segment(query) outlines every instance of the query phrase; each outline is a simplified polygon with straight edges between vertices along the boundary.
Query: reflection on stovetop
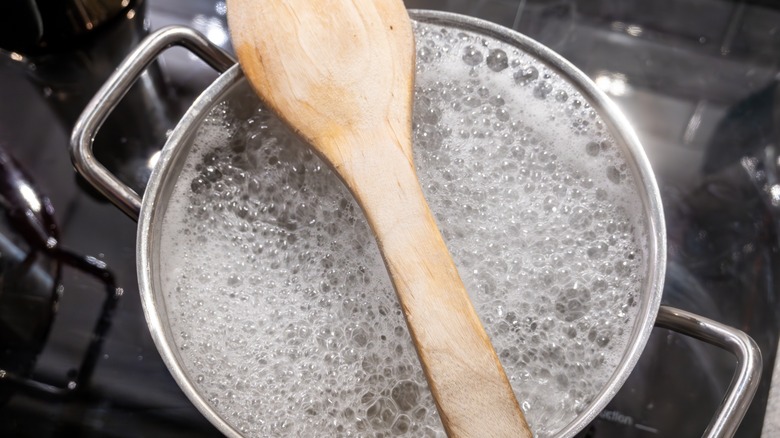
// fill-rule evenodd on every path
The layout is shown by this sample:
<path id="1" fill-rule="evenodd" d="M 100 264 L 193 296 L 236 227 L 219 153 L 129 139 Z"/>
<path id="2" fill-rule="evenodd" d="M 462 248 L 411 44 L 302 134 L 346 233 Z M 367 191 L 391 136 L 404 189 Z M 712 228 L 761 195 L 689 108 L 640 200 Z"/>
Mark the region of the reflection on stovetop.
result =
<path id="1" fill-rule="evenodd" d="M 549 46 L 583 70 L 620 105 L 636 129 L 657 174 L 667 217 L 669 256 L 664 302 L 745 330 L 757 341 L 764 355 L 765 370 L 761 386 L 737 436 L 759 437 L 780 327 L 777 297 L 779 180 L 776 146 L 780 145 L 780 11 L 770 1 L 672 0 L 650 2 L 639 0 L 407 0 L 407 7 L 439 9 L 477 16 L 517 29 Z M 90 76 L 52 83 L 47 68 L 63 66 L 63 56 L 33 59 L 7 54 L 0 65 L 0 145 L 25 169 L 36 192 L 51 199 L 62 246 L 106 265 L 122 293 L 89 378 L 65 395 L 48 395 L 0 380 L 0 436 L 216 436 L 220 435 L 193 407 L 177 387 L 154 348 L 140 305 L 135 273 L 135 224 L 75 178 L 67 152 L 70 126 L 87 99 L 142 33 L 169 24 L 190 24 L 229 50 L 223 0 L 147 0 L 148 14 L 144 17 L 142 1 L 130 2 L 134 12 L 123 17 L 133 23 L 124 31 L 101 30 L 101 36 L 114 35 L 110 46 L 91 46 L 98 55 L 78 63 Z M 657 328 L 634 372 L 608 408 L 580 436 L 601 437 L 700 436 L 728 386 L 734 367 L 733 359 L 718 349 Z M 127 181 L 141 190 L 150 170 L 152 156 L 179 115 L 215 76 L 211 69 L 181 50 L 173 48 L 134 91 L 129 101 L 96 139 L 96 151 Z M 66 267 L 56 276 L 56 263 L 43 251 L 27 269 L 25 288 L 38 304 L 57 298 L 56 312 L 39 311 L 31 326 L 48 328 L 46 342 L 29 362 L 29 378 L 67 389 L 89 350 L 106 294 L 104 284 L 92 274 Z M 25 262 L 4 246 L 0 251 L 0 306 L 13 269 Z M 24 243 L 23 237 L 3 223 L 0 242 Z M 0 203 L 4 218 L 10 206 Z"/>

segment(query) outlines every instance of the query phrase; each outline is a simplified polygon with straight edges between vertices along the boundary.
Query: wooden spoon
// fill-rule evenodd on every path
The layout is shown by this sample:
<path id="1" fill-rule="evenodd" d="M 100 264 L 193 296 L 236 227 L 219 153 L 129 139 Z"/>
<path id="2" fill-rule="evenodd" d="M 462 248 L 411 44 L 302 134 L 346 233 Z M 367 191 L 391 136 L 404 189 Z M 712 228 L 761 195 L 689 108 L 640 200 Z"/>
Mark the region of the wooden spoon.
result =
<path id="1" fill-rule="evenodd" d="M 413 33 L 407 12 L 401 0 L 228 0 L 228 19 L 234 46 L 244 73 L 260 97 L 335 170 L 361 206 L 376 237 L 445 428 L 450 437 L 531 437 L 528 426 L 490 341 L 477 316 L 422 193 L 413 163 L 411 129 L 415 54 Z"/>

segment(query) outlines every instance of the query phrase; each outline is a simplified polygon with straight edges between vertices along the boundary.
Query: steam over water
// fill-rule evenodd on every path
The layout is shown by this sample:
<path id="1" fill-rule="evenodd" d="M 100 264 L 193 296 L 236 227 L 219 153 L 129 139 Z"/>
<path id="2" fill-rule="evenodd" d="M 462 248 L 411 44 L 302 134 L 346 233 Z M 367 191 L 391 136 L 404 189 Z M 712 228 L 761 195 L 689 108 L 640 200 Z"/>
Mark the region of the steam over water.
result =
<path id="1" fill-rule="evenodd" d="M 198 133 L 166 210 L 161 237 L 160 278 L 176 349 L 191 380 L 218 413 L 237 430 L 249 436 L 445 436 L 393 290 L 368 227 L 358 207 L 332 172 L 260 104 L 244 82 L 210 113 Z M 509 45 L 470 33 L 416 23 L 418 63 L 414 121 L 415 158 L 423 189 L 472 299 L 536 435 L 548 437 L 565 426 L 595 398 L 618 364 L 633 326 L 646 267 L 645 228 L 635 182 L 611 135 L 581 95 L 543 64 Z"/>

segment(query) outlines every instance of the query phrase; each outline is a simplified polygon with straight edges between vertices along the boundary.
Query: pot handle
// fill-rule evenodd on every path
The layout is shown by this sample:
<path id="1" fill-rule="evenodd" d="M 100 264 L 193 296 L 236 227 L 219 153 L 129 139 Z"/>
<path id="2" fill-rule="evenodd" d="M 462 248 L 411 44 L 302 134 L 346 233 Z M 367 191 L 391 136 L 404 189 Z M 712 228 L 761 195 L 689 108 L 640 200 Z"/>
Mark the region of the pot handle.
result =
<path id="1" fill-rule="evenodd" d="M 139 218 L 141 206 L 141 197 L 97 161 L 92 150 L 93 140 L 99 128 L 147 67 L 165 50 L 173 46 L 181 46 L 192 52 L 220 73 L 225 71 L 236 62 L 232 57 L 195 30 L 181 26 L 170 26 L 161 29 L 145 38 L 140 44 L 118 67 L 85 108 L 74 127 L 71 137 L 70 146 L 71 159 L 76 170 L 114 204 L 135 221 Z"/>
<path id="2" fill-rule="evenodd" d="M 713 418 L 702 436 L 706 438 L 729 438 L 733 437 L 753 399 L 760 380 L 762 359 L 758 346 L 752 338 L 742 331 L 698 315 L 668 306 L 660 306 L 654 326 L 669 329 L 722 348 L 732 353 L 737 358 L 737 368 L 725 396 Z"/>

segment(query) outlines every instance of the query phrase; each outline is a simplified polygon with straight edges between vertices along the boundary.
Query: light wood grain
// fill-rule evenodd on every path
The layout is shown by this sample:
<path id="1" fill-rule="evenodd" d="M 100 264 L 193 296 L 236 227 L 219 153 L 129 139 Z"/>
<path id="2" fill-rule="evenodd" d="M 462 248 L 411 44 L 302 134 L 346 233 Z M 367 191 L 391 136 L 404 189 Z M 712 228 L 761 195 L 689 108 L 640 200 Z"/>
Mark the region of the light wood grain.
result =
<path id="1" fill-rule="evenodd" d="M 401 0 L 228 0 L 228 18 L 233 40 L 243 71 L 260 97 L 332 166 L 360 204 L 377 239 L 444 426 L 450 437 L 531 437 L 530 432 L 505 373 L 473 307 L 420 188 L 413 163 L 411 129 L 414 70 L 414 40 L 410 21 Z"/>

